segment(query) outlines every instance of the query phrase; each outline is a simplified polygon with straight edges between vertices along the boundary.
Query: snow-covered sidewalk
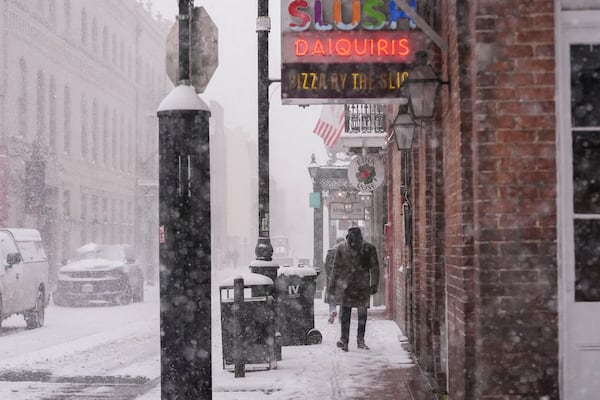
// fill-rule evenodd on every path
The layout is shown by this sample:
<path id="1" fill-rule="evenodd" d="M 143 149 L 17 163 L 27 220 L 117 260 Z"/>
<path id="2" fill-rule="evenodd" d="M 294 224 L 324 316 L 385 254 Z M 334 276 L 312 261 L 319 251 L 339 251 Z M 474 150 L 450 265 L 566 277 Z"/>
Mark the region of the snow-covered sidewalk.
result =
<path id="1" fill-rule="evenodd" d="M 381 372 L 393 369 L 414 367 L 409 355 L 402 347 L 400 343 L 406 339 L 394 322 L 381 318 L 384 309 L 380 307 L 370 307 L 365 339 L 371 350 L 361 350 L 356 347 L 356 334 L 357 322 L 355 308 L 352 316 L 349 352 L 343 352 L 335 346 L 340 334 L 340 327 L 338 319 L 332 324 L 328 324 L 328 306 L 320 299 L 315 299 L 315 327 L 323 334 L 323 342 L 317 345 L 297 346 L 283 346 L 282 351 L 282 359 L 277 362 L 277 369 L 249 372 L 242 378 L 235 378 L 233 372 L 224 370 L 222 366 L 222 357 L 220 319 L 220 311 L 213 306 L 213 355 L 213 400 L 233 400 L 278 399 L 282 400 L 319 399 L 343 400 L 364 398 L 363 393 L 375 391 L 381 384 Z M 218 295 L 214 292 L 213 299 L 218 299 Z"/>
<path id="2" fill-rule="evenodd" d="M 406 339 L 395 323 L 384 319 L 384 307 L 370 307 L 366 331 L 366 342 L 371 350 L 361 350 L 356 347 L 357 310 L 353 309 L 349 347 L 349 352 L 343 352 L 335 346 L 340 334 L 340 327 L 338 319 L 332 324 L 328 324 L 328 306 L 320 299 L 315 299 L 315 327 L 323 334 L 323 342 L 317 345 L 297 346 L 283 346 L 282 351 L 282 359 L 278 361 L 276 370 L 247 371 L 244 378 L 235 378 L 233 372 L 223 369 L 220 320 L 220 309 L 218 287 L 225 277 L 234 276 L 236 271 L 222 271 L 218 276 L 213 275 L 212 314 L 212 348 L 213 400 L 336 400 L 367 399 L 379 392 L 378 399 L 392 398 L 396 400 L 408 400 L 423 398 L 424 393 L 412 393 L 410 380 L 416 368 L 409 355 L 401 345 Z M 138 400 L 151 400 L 160 399 L 160 387 L 156 387 Z"/>

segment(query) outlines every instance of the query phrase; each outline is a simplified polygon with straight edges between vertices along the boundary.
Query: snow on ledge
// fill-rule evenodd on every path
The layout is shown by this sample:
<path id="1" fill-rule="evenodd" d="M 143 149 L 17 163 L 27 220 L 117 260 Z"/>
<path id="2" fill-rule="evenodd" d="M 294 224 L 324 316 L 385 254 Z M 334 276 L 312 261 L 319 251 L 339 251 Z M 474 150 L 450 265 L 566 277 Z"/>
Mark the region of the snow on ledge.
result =
<path id="1" fill-rule="evenodd" d="M 267 276 L 256 273 L 249 272 L 233 276 L 223 280 L 220 285 L 220 287 L 234 287 L 234 280 L 238 278 L 242 278 L 244 282 L 244 286 L 254 286 L 269 285 L 273 285 L 273 280 Z"/>
<path id="2" fill-rule="evenodd" d="M 159 104 L 157 112 L 165 111 L 186 110 L 210 111 L 209 107 L 204 102 L 196 93 L 192 86 L 180 84 L 173 89 Z"/>
<path id="3" fill-rule="evenodd" d="M 315 269 L 311 267 L 294 267 L 284 266 L 278 270 L 278 275 L 289 276 L 297 276 L 301 277 L 314 276 L 318 275 Z"/>

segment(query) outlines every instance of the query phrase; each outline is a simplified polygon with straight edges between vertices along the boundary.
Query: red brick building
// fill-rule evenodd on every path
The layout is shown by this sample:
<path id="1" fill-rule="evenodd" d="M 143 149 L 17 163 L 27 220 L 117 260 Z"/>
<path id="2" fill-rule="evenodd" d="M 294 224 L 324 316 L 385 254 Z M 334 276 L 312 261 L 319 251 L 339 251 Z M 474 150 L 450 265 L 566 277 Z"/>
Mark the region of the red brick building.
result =
<path id="1" fill-rule="evenodd" d="M 386 255 L 389 261 L 388 308 L 390 315 L 408 336 L 413 352 L 440 392 L 460 400 L 541 399 L 589 400 L 600 398 L 600 324 L 595 323 L 600 313 L 600 0 L 466 0 L 421 0 L 417 11 L 448 45 L 447 52 L 432 43 L 429 50 L 434 68 L 444 82 L 437 98 L 435 117 L 418 127 L 409 153 L 388 145 L 388 224 L 386 228 Z"/>

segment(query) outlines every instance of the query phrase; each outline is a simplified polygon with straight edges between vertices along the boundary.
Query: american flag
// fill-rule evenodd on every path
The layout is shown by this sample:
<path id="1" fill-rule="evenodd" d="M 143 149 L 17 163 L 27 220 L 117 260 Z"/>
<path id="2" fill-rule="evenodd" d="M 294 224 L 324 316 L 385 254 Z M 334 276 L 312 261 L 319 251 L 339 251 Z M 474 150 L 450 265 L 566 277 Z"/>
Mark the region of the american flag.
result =
<path id="1" fill-rule="evenodd" d="M 325 145 L 330 148 L 333 147 L 341 135 L 344 129 L 344 105 L 322 105 L 321 114 L 313 130 L 313 133 L 321 137 Z"/>

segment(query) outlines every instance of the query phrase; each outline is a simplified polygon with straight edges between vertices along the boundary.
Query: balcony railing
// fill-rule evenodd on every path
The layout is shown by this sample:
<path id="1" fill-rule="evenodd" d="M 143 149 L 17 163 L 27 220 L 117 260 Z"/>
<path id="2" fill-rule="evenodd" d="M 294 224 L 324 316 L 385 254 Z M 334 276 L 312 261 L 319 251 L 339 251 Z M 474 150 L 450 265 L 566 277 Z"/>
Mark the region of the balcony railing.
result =
<path id="1" fill-rule="evenodd" d="M 349 152 L 360 153 L 364 147 L 368 151 L 374 151 L 385 147 L 387 138 L 385 106 L 376 104 L 349 104 L 345 106 L 345 128 L 340 139 L 344 148 Z"/>
<path id="2" fill-rule="evenodd" d="M 357 104 L 353 105 L 346 105 L 345 108 L 346 122 L 345 130 L 347 134 L 356 133 L 385 133 L 386 121 L 384 106 L 383 105 L 361 104 Z"/>

